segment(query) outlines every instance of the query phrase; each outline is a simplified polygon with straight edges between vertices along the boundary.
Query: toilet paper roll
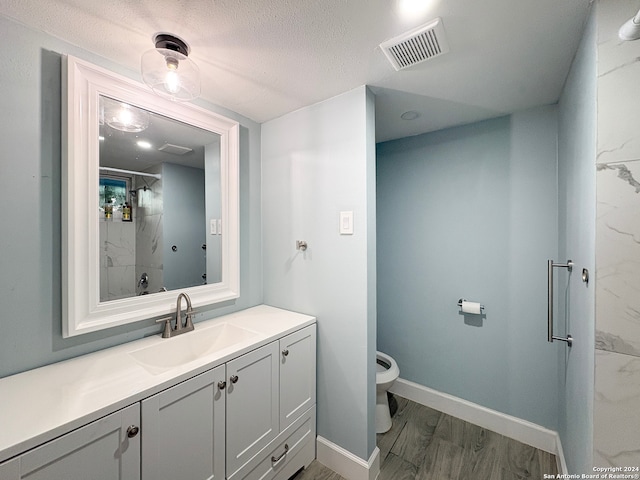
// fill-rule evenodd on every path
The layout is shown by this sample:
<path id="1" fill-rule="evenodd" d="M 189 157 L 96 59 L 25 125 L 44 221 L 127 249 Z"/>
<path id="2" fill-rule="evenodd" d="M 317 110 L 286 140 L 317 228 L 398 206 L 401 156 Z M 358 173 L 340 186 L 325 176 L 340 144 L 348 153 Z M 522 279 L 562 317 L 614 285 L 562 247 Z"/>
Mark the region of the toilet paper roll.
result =
<path id="1" fill-rule="evenodd" d="M 477 314 L 481 314 L 481 304 L 477 302 L 462 301 L 462 312 L 464 313 Z"/>

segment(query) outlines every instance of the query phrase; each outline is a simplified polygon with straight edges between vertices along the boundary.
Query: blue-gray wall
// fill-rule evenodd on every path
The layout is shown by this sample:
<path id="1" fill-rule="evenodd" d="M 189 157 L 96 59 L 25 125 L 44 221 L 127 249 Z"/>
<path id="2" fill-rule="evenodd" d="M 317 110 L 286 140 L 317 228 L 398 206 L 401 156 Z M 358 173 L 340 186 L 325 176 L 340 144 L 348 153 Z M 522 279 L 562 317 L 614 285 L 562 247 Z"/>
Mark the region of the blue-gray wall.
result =
<path id="1" fill-rule="evenodd" d="M 206 242 L 205 197 L 205 170 L 201 169 L 165 162 L 162 170 L 163 192 L 163 223 L 168 227 L 163 229 L 163 274 L 164 284 L 170 291 L 191 286 L 203 284 L 204 280 L 201 276 L 206 273 L 206 251 L 201 248 Z M 176 252 L 171 248 L 176 246 Z"/>
<path id="2" fill-rule="evenodd" d="M 574 60 L 559 103 L 559 143 L 558 147 L 559 207 L 559 261 L 573 260 L 575 268 L 568 280 L 566 273 L 562 277 L 564 290 L 559 290 L 558 327 L 562 335 L 566 330 L 575 338 L 571 350 L 561 342 L 557 343 L 559 370 L 559 389 L 560 395 L 558 428 L 569 473 L 579 474 L 591 471 L 593 442 L 594 360 L 595 298 L 594 286 L 595 274 L 595 215 L 596 183 L 595 176 L 596 140 L 596 114 L 597 80 L 595 16 L 592 12 L 579 48 Z M 582 268 L 587 268 L 591 274 L 591 281 L 588 285 L 581 281 Z"/>
<path id="3" fill-rule="evenodd" d="M 0 63 L 6 67 L 0 70 L 0 84 L 8 94 L 0 96 L 1 129 L 0 186 L 0 285 L 1 326 L 0 343 L 0 377 L 140 338 L 160 330 L 151 320 L 67 339 L 61 337 L 61 191 L 61 120 L 61 54 L 71 54 L 132 78 L 139 80 L 139 73 L 124 70 L 121 66 L 42 33 L 34 31 L 0 16 L 0 28 L 4 41 L 13 47 L 0 50 Z M 260 236 L 260 125 L 225 109 L 203 102 L 195 102 L 206 108 L 241 122 L 240 142 L 240 176 L 241 296 L 236 302 L 231 302 L 200 315 L 199 319 L 220 315 L 262 303 L 262 276 Z"/>
<path id="4" fill-rule="evenodd" d="M 557 178 L 556 174 L 557 122 L 555 107 L 545 107 L 473 124 L 379 144 L 377 157 L 378 327 L 378 349 L 396 358 L 402 378 L 553 429 L 557 426 L 557 360 L 554 346 L 546 343 L 546 262 L 557 255 Z M 462 297 L 485 304 L 485 316 L 461 315 L 456 302 Z"/>
<path id="5" fill-rule="evenodd" d="M 264 303 L 317 316 L 318 326 L 318 364 L 317 434 L 367 461 L 375 447 L 374 407 L 375 403 L 375 271 L 371 271 L 375 256 L 375 201 L 374 194 L 375 144 L 371 130 L 374 116 L 372 95 L 365 86 L 262 124 L 264 289 Z M 340 211 L 354 211 L 354 235 L 339 235 L 339 215 Z M 295 240 L 307 240 L 308 248 L 305 252 L 296 250 Z"/>

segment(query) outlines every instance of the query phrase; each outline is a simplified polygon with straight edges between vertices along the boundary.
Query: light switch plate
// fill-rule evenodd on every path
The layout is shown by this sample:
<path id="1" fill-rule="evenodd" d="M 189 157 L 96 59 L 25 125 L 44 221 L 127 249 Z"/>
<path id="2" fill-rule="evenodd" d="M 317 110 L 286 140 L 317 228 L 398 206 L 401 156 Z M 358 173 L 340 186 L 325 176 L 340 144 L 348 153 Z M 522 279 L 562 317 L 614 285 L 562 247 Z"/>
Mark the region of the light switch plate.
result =
<path id="1" fill-rule="evenodd" d="M 340 214 L 340 235 L 353 235 L 354 231 L 353 224 L 353 211 L 341 211 Z"/>

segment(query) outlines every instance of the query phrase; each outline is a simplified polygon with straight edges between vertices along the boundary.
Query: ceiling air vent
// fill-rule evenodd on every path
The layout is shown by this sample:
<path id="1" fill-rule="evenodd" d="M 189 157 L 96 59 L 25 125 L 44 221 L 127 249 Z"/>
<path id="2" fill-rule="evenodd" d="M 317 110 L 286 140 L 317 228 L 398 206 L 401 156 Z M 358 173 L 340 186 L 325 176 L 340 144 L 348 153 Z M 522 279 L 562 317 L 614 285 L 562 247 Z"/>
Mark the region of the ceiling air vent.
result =
<path id="1" fill-rule="evenodd" d="M 389 40 L 380 44 L 382 50 L 395 69 L 399 71 L 448 52 L 449 49 L 441 19 L 438 18 L 433 21 Z"/>
<path id="2" fill-rule="evenodd" d="M 167 153 L 178 155 L 183 155 L 192 151 L 192 149 L 187 147 L 166 143 L 164 145 L 158 148 L 158 150 Z"/>

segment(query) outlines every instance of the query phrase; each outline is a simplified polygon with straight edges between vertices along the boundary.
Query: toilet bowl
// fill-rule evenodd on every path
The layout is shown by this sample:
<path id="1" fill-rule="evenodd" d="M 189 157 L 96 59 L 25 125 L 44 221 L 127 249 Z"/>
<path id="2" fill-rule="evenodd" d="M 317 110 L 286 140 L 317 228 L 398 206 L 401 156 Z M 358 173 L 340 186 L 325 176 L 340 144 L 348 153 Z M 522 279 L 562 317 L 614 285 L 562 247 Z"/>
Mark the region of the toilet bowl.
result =
<path id="1" fill-rule="evenodd" d="M 381 352 L 376 352 L 376 394 L 377 394 L 375 411 L 376 433 L 385 433 L 391 428 L 392 423 L 387 395 L 387 391 L 398 377 L 400 372 L 397 364 L 393 358 Z"/>

